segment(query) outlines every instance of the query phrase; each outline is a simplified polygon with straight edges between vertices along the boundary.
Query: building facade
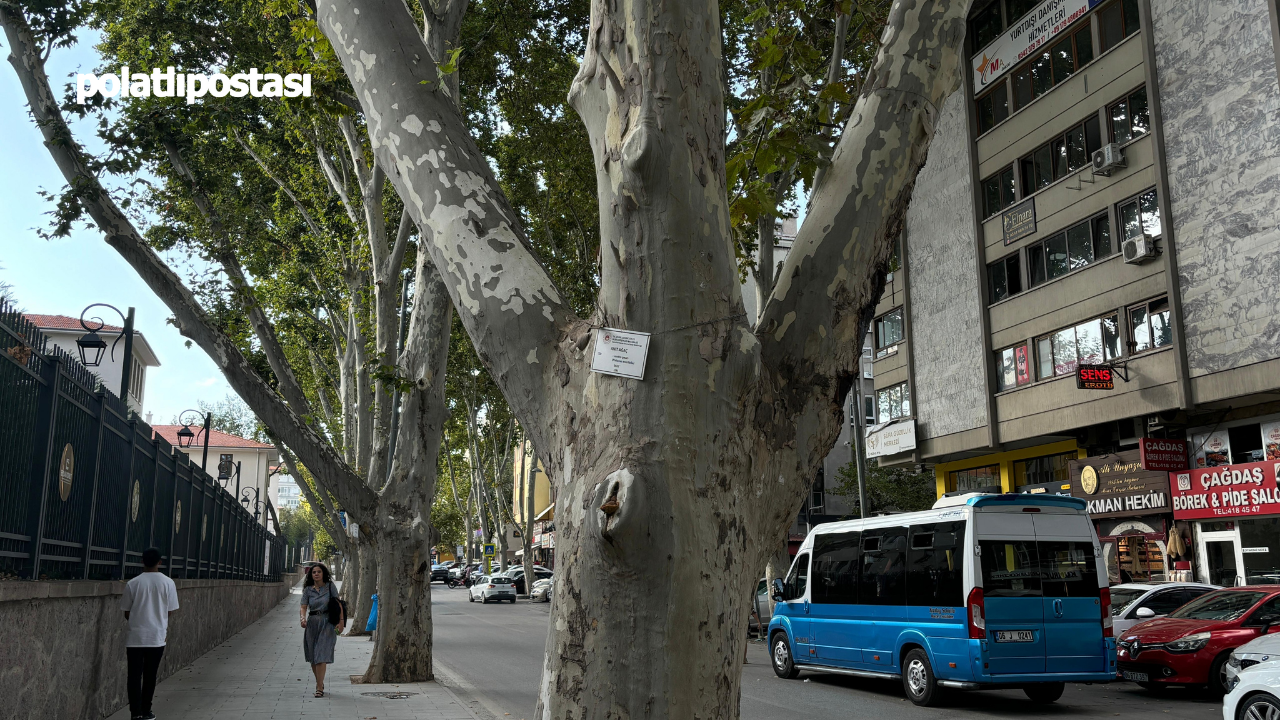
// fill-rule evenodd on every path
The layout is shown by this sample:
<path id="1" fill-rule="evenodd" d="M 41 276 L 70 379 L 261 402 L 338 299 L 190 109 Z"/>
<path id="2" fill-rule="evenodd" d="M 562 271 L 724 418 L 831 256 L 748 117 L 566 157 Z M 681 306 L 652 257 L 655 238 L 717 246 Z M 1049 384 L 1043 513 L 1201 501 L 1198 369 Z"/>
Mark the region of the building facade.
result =
<path id="1" fill-rule="evenodd" d="M 207 473 L 217 479 L 229 492 L 237 493 L 237 499 L 246 505 L 250 512 L 258 512 L 259 521 L 268 525 L 268 515 L 264 507 L 259 507 L 257 503 L 270 503 L 273 508 L 279 508 L 278 483 L 272 483 L 272 477 L 278 470 L 280 462 L 279 453 L 273 445 L 229 434 L 216 430 L 209 430 Z M 197 465 L 201 462 L 204 451 L 204 430 L 198 426 L 191 427 L 197 434 L 190 448 L 183 449 Z M 155 425 L 154 431 L 178 449 L 179 445 L 177 433 L 183 425 Z"/>
<path id="2" fill-rule="evenodd" d="M 899 244 L 899 269 L 887 283 L 872 327 L 877 422 L 903 425 L 901 452 L 880 457 L 881 464 L 924 463 L 934 465 L 938 491 L 1071 492 L 1095 502 L 1108 474 L 1133 498 L 1096 515 L 1100 536 L 1113 545 L 1115 573 L 1127 562 L 1150 578 L 1168 576 L 1179 562 L 1193 563 L 1199 576 L 1250 582 L 1280 564 L 1280 514 L 1262 530 L 1232 516 L 1194 517 L 1176 508 L 1177 471 L 1162 479 L 1138 452 L 1143 441 L 1186 440 L 1185 465 L 1266 462 L 1272 415 L 1280 411 L 1280 142 L 1280 34 L 1273 0 L 976 0 L 970 17 L 961 87 L 938 110 L 935 137 L 916 185 Z M 1185 554 L 1166 552 L 1173 531 L 1187 547 Z M 1144 493 L 1162 494 L 1165 502 L 1154 506 Z M 1199 479 L 1183 478 L 1190 494 Z"/>
<path id="3" fill-rule="evenodd" d="M 104 388 L 119 397 L 123 370 L 123 357 L 124 340 L 120 337 L 124 328 L 111 325 L 105 325 L 96 332 L 109 348 L 102 356 L 99 366 L 89 368 L 100 380 Z M 133 412 L 141 414 L 143 410 L 148 368 L 160 366 L 160 362 L 142 333 L 135 330 L 133 337 L 133 358 L 130 369 L 129 395 L 126 402 Z M 88 333 L 77 318 L 59 315 L 28 314 L 24 315 L 39 328 L 53 344 L 74 357 L 80 357 L 77 340 Z"/>

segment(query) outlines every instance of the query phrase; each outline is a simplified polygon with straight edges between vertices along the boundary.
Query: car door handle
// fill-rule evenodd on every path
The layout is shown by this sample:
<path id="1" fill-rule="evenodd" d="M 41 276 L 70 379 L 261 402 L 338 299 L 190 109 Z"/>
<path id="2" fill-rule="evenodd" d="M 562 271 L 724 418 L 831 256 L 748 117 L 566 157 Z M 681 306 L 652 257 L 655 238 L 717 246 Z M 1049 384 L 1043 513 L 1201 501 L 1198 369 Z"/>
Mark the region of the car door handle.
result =
<path id="1" fill-rule="evenodd" d="M 1063 607 L 1062 600 L 1056 598 L 1053 602 L 1054 612 L 1057 617 L 1063 617 Z"/>

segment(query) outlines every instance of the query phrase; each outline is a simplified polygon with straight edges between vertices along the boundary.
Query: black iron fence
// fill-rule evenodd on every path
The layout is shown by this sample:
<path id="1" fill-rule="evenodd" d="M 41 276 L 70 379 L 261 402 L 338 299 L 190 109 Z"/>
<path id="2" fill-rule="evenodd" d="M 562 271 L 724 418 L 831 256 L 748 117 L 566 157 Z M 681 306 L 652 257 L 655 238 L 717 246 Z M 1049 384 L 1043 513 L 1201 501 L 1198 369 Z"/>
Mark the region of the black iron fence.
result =
<path id="1" fill-rule="evenodd" d="M 148 547 L 158 547 L 164 556 L 162 569 L 174 578 L 226 578 L 279 582 L 288 552 L 283 538 L 273 534 L 197 464 L 160 437 L 77 360 L 51 343 L 33 324 L 7 304 L 0 302 L 0 461 L 0 575 L 30 579 L 127 579 L 142 571 L 141 554 Z"/>

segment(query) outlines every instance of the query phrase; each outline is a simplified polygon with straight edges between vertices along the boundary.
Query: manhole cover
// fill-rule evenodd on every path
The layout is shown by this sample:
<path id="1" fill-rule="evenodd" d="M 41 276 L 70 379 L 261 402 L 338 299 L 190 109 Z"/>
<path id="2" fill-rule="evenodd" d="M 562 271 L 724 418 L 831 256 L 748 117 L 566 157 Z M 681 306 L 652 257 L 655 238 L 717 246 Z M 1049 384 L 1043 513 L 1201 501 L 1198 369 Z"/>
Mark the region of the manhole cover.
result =
<path id="1" fill-rule="evenodd" d="M 413 692 L 390 691 L 386 691 L 382 692 L 370 692 L 360 693 L 364 696 L 379 697 L 387 699 L 406 699 L 419 693 Z"/>

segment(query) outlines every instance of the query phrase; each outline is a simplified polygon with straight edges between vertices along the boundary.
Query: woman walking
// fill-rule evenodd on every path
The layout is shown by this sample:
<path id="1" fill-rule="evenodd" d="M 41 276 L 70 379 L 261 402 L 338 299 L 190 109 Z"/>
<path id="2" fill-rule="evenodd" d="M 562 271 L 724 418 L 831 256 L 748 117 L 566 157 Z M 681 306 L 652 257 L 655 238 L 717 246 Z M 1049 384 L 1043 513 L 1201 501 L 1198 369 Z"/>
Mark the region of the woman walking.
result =
<path id="1" fill-rule="evenodd" d="M 324 697 L 324 681 L 328 663 L 333 663 L 337 634 L 341 633 L 345 624 L 345 614 L 340 619 L 336 627 L 329 621 L 328 611 L 330 599 L 337 598 L 337 592 L 331 581 L 328 568 L 319 562 L 309 568 L 302 592 L 300 624 L 304 630 L 304 657 L 311 665 L 316 681 L 315 698 Z"/>

